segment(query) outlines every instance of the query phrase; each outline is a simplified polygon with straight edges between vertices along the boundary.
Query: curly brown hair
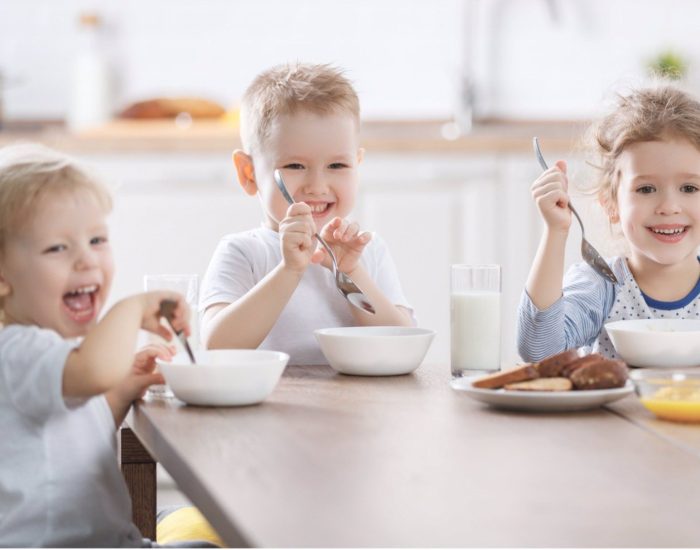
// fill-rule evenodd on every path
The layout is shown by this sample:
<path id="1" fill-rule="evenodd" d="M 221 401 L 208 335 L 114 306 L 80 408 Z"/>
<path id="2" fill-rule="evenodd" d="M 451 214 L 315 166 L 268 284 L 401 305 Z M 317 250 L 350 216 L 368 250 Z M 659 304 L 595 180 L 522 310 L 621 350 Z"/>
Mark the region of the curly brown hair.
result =
<path id="1" fill-rule="evenodd" d="M 663 81 L 651 86 L 637 89 L 625 95 L 618 95 L 615 108 L 590 129 L 588 138 L 599 157 L 597 165 L 600 175 L 593 190 L 610 217 L 616 211 L 617 197 L 620 175 L 617 161 L 621 153 L 629 146 L 636 143 L 661 140 L 665 138 L 685 139 L 700 150 L 700 102 L 676 85 Z"/>

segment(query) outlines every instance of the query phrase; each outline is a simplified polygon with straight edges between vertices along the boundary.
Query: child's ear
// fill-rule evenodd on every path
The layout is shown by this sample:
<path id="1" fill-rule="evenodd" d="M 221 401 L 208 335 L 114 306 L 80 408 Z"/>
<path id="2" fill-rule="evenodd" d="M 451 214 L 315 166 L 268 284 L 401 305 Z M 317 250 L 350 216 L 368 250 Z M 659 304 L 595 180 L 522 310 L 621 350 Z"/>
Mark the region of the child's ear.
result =
<path id="1" fill-rule="evenodd" d="M 615 224 L 620 221 L 618 209 L 616 204 L 609 200 L 600 197 L 599 202 L 601 206 L 608 216 L 611 223 Z"/>
<path id="2" fill-rule="evenodd" d="M 362 162 L 364 159 L 365 153 L 365 149 L 363 148 L 359 148 L 358 151 L 357 156 L 357 160 L 358 164 L 362 163 Z"/>
<path id="3" fill-rule="evenodd" d="M 0 298 L 2 298 L 8 296 L 11 292 L 11 287 L 9 283 L 4 277 L 1 271 L 0 272 Z"/>
<path id="4" fill-rule="evenodd" d="M 246 193 L 251 196 L 257 194 L 258 188 L 255 179 L 255 174 L 253 164 L 252 157 L 241 150 L 235 150 L 233 153 L 233 160 L 237 174 L 239 183 Z"/>

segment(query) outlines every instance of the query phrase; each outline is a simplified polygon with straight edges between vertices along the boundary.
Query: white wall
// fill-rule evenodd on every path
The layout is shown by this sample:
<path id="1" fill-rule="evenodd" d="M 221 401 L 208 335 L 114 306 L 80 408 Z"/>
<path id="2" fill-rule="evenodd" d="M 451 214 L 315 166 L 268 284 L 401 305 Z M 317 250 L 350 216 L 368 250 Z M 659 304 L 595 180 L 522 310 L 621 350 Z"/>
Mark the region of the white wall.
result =
<path id="1" fill-rule="evenodd" d="M 227 105 L 235 102 L 255 74 L 264 68 L 283 61 L 304 60 L 335 63 L 346 68 L 360 93 L 366 118 L 444 118 L 453 113 L 459 73 L 465 68 L 476 77 L 476 99 L 479 113 L 529 118 L 583 118 L 595 112 L 604 93 L 614 85 L 644 77 L 646 60 L 666 48 L 678 49 L 691 63 L 690 84 L 700 84 L 700 45 L 695 38 L 700 2 L 689 0 L 325 0 L 0 0 L 0 69 L 22 82 L 5 91 L 5 110 L 7 118 L 59 118 L 64 115 L 69 98 L 71 63 L 77 47 L 76 22 L 81 9 L 94 9 L 103 15 L 108 25 L 108 43 L 120 76 L 119 105 L 146 97 L 170 94 L 196 94 L 210 97 Z"/>

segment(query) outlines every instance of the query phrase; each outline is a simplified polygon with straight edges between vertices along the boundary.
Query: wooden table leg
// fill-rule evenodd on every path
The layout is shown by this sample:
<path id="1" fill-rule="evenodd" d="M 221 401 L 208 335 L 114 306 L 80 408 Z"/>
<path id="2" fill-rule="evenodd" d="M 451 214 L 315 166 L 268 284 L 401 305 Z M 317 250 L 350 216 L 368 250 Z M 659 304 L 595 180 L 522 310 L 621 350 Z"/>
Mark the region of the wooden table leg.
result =
<path id="1" fill-rule="evenodd" d="M 129 427 L 122 426 L 120 430 L 120 450 L 121 470 L 124 477 L 131 497 L 133 521 L 143 536 L 155 541 L 156 537 L 156 463 Z"/>

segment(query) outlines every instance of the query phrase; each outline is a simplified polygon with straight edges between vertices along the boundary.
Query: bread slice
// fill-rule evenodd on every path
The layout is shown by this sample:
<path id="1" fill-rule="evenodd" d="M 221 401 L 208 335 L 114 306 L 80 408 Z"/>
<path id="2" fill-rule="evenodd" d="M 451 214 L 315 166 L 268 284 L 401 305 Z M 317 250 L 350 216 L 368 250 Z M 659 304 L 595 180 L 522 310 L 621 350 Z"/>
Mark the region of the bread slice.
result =
<path id="1" fill-rule="evenodd" d="M 587 365 L 606 360 L 603 356 L 597 353 L 593 353 L 578 358 L 574 361 L 568 364 L 562 368 L 560 376 L 568 377 L 570 378 L 575 371 Z"/>
<path id="2" fill-rule="evenodd" d="M 535 364 L 541 378 L 542 377 L 558 377 L 562 376 L 562 369 L 579 358 L 577 349 L 570 349 L 544 359 Z"/>
<path id="3" fill-rule="evenodd" d="M 559 377 L 549 377 L 547 378 L 540 378 L 532 380 L 509 384 L 504 385 L 504 389 L 510 391 L 571 391 L 573 387 L 572 381 L 567 378 Z"/>
<path id="4" fill-rule="evenodd" d="M 503 370 L 479 379 L 473 382 L 472 385 L 474 388 L 489 389 L 496 389 L 502 387 L 507 384 L 530 380 L 537 378 L 538 374 L 537 369 L 529 363 L 509 369 Z"/>
<path id="5" fill-rule="evenodd" d="M 575 370 L 570 377 L 573 384 L 577 390 L 587 390 L 616 388 L 624 386 L 628 377 L 628 369 L 625 363 L 619 360 L 603 359 L 602 360 L 589 363 Z"/>

